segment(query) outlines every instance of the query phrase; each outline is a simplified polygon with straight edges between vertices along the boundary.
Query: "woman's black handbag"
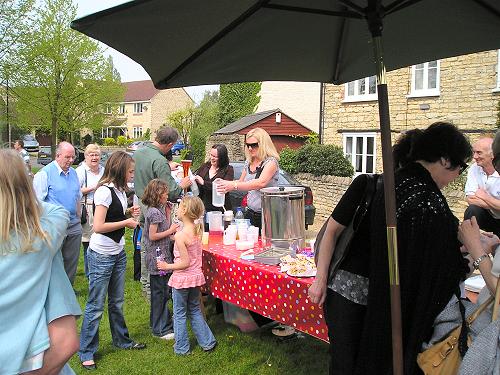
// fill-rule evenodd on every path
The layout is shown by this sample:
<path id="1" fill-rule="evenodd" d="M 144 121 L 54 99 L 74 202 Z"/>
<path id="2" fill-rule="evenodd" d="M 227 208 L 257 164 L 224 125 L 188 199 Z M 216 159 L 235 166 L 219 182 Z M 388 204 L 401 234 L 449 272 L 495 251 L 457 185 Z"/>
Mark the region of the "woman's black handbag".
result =
<path id="1" fill-rule="evenodd" d="M 328 284 L 332 280 L 339 267 L 339 266 L 346 256 L 350 246 L 351 241 L 368 211 L 377 188 L 377 182 L 382 180 L 378 174 L 367 174 L 367 183 L 365 193 L 358 206 L 349 224 L 342 232 L 337 240 L 330 264 L 328 276 Z M 316 240 L 314 245 L 315 261 L 317 263 L 323 237 L 327 227 L 330 216 L 325 222 L 317 235 Z"/>
<path id="2" fill-rule="evenodd" d="M 88 214 L 87 209 L 87 194 L 83 195 L 83 201 L 81 211 L 81 224 L 86 224 L 87 222 L 87 218 Z M 85 187 L 87 187 L 87 172 L 85 169 Z"/>

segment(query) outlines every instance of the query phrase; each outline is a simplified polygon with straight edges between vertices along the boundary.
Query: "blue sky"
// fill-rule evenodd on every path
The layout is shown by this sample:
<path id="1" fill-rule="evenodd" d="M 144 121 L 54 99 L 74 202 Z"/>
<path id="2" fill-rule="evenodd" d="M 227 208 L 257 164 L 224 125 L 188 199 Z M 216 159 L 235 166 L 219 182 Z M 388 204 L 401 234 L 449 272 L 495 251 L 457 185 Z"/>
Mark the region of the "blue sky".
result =
<path id="1" fill-rule="evenodd" d="M 106 53 L 112 56 L 115 66 L 120 73 L 123 82 L 150 79 L 150 77 L 142 67 L 126 56 L 111 48 L 106 46 Z M 78 8 L 77 16 L 80 17 L 127 2 L 123 0 L 74 0 Z M 194 86 L 185 88 L 188 92 L 195 102 L 199 103 L 203 96 L 203 93 L 207 90 L 217 90 L 219 85 L 207 85 L 205 86 Z"/>

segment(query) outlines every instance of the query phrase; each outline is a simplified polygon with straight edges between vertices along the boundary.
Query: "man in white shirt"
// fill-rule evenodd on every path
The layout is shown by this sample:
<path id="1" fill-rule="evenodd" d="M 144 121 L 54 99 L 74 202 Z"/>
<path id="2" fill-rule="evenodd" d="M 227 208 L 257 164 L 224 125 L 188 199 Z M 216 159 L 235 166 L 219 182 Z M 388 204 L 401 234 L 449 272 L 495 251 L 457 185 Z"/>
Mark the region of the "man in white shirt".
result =
<path id="1" fill-rule="evenodd" d="M 480 228 L 486 231 L 492 232 L 500 237 L 500 176 L 493 166 L 492 138 L 484 137 L 474 143 L 473 148 L 473 156 L 475 163 L 469 168 L 465 190 L 466 198 L 469 205 L 464 214 L 464 219 L 469 219 L 475 215 Z"/>

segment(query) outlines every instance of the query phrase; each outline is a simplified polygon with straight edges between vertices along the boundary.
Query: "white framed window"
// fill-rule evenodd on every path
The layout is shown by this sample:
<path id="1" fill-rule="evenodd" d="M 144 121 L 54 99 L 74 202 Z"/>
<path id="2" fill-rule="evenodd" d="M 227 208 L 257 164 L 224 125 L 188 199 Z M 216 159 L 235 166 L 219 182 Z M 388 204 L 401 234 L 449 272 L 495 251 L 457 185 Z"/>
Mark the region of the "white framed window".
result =
<path id="1" fill-rule="evenodd" d="M 119 114 L 125 114 L 125 104 L 120 104 L 119 107 Z"/>
<path id="2" fill-rule="evenodd" d="M 141 126 L 137 126 L 133 127 L 133 138 L 138 138 L 142 137 L 143 133 L 143 127 Z"/>
<path id="3" fill-rule="evenodd" d="M 440 64 L 439 60 L 418 64 L 412 66 L 412 76 L 410 97 L 435 96 L 440 96 Z"/>
<path id="4" fill-rule="evenodd" d="M 143 111 L 143 103 L 134 103 L 134 113 L 142 113 Z"/>
<path id="5" fill-rule="evenodd" d="M 343 146 L 344 154 L 348 160 L 352 163 L 356 175 L 363 173 L 375 173 L 376 169 L 376 133 L 343 133 Z"/>
<path id="6" fill-rule="evenodd" d="M 107 114 L 111 114 L 112 112 L 112 108 L 111 104 L 106 104 L 105 107 L 105 112 L 103 113 Z"/>
<path id="7" fill-rule="evenodd" d="M 345 84 L 344 93 L 345 91 L 344 100 L 346 102 L 369 101 L 378 100 L 377 91 L 376 76 L 372 76 L 350 82 Z"/>

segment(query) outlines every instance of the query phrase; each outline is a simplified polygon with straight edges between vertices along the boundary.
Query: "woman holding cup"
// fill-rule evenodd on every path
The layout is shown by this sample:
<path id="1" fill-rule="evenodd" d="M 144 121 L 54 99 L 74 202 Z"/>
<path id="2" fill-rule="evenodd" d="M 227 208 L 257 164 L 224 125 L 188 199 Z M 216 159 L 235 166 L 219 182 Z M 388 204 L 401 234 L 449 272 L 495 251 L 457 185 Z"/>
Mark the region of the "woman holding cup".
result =
<path id="1" fill-rule="evenodd" d="M 250 219 L 251 225 L 261 228 L 261 196 L 260 189 L 267 187 L 273 187 L 278 186 L 279 168 L 279 155 L 269 135 L 264 129 L 258 128 L 254 128 L 246 134 L 245 149 L 246 161 L 241 175 L 239 180 L 231 181 L 217 181 L 218 191 L 225 193 L 235 190 L 239 190 L 248 191 L 247 198 L 247 209 L 244 214 L 246 219 Z"/>
<path id="2" fill-rule="evenodd" d="M 200 167 L 196 172 L 195 180 L 198 184 L 200 192 L 199 196 L 203 203 L 205 208 L 205 212 L 214 211 L 218 211 L 231 210 L 232 208 L 228 195 L 225 198 L 224 207 L 217 207 L 212 204 L 213 185 L 215 180 L 234 180 L 234 172 L 233 167 L 229 165 L 228 151 L 225 145 L 221 144 L 214 144 L 210 150 L 209 155 L 209 160 Z M 209 224 L 205 223 L 205 230 L 208 230 L 207 225 Z"/>

